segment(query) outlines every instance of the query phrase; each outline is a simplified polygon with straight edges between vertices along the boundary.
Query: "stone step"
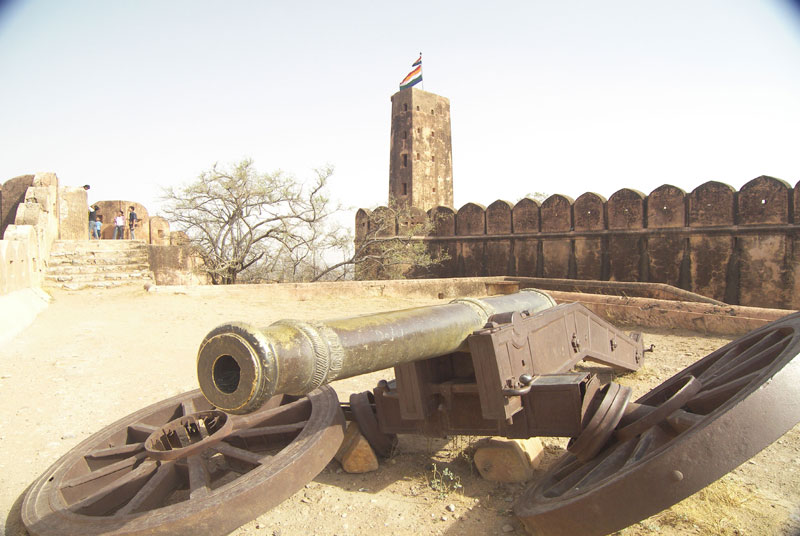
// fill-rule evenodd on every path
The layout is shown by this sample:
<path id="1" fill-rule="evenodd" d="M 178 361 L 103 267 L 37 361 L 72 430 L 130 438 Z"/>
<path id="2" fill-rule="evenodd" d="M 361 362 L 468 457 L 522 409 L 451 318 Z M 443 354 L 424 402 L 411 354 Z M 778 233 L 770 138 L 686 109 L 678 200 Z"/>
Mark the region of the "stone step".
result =
<path id="1" fill-rule="evenodd" d="M 89 282 L 118 281 L 147 279 L 152 281 L 152 274 L 147 270 L 138 270 L 136 271 L 93 273 L 57 274 L 47 274 L 45 279 L 59 283 L 72 282 Z"/>
<path id="2" fill-rule="evenodd" d="M 119 287 L 128 285 L 133 286 L 142 286 L 148 283 L 153 283 L 152 278 L 143 278 L 139 279 L 117 280 L 78 282 L 63 282 L 45 281 L 44 288 L 57 288 L 69 290 L 78 290 L 92 288 L 94 289 Z"/>
<path id="3" fill-rule="evenodd" d="M 51 254 L 49 260 L 49 266 L 66 265 L 119 265 L 148 263 L 149 259 L 146 253 L 142 254 L 138 252 L 89 252 L 84 254 L 72 253 L 65 253 Z"/>
<path id="4" fill-rule="evenodd" d="M 104 288 L 125 285 L 140 285 L 154 282 L 153 275 L 149 268 L 148 244 L 141 240 L 78 240 L 76 241 L 56 241 L 51 249 L 45 281 L 45 287 L 77 290 L 85 288 Z"/>
<path id="5" fill-rule="evenodd" d="M 87 240 L 83 241 L 79 240 L 72 241 L 62 240 L 58 240 L 53 243 L 50 253 L 75 252 L 119 251 L 140 250 L 147 251 L 147 245 L 144 240 Z"/>
<path id="6" fill-rule="evenodd" d="M 122 264 L 113 263 L 103 264 L 88 264 L 84 263 L 64 264 L 57 264 L 48 266 L 47 275 L 63 275 L 89 273 L 96 273 L 94 274 L 114 272 L 149 271 L 149 264 L 146 262 L 129 262 Z"/>

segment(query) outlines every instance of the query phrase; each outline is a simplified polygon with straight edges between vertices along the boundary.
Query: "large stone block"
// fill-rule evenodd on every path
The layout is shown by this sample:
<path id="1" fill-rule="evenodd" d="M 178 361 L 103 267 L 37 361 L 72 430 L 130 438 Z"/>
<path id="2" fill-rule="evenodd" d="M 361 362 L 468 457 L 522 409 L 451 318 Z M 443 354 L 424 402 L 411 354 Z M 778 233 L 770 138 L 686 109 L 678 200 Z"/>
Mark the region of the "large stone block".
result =
<path id="1" fill-rule="evenodd" d="M 515 233 L 530 233 L 539 232 L 540 228 L 540 206 L 538 202 L 529 198 L 523 198 L 515 205 L 512 211 L 512 224 Z"/>
<path id="2" fill-rule="evenodd" d="M 150 243 L 154 245 L 170 245 L 170 226 L 168 221 L 164 218 L 159 216 L 151 217 L 149 222 L 150 232 Z"/>
<path id="3" fill-rule="evenodd" d="M 757 307 L 786 308 L 792 300 L 789 291 L 791 287 L 791 276 L 786 265 L 788 241 L 787 237 L 783 235 L 759 235 L 755 236 L 744 236 L 739 239 L 740 251 L 739 288 L 740 304 Z"/>
<path id="4" fill-rule="evenodd" d="M 685 226 L 686 205 L 685 198 L 685 192 L 681 189 L 671 185 L 663 185 L 656 189 L 648 196 L 647 209 L 647 226 L 650 228 L 672 228 Z"/>
<path id="5" fill-rule="evenodd" d="M 479 441 L 474 456 L 475 465 L 484 479 L 497 482 L 524 482 L 532 478 L 534 471 L 540 463 L 543 456 L 543 448 L 541 442 L 538 438 L 521 439 L 490 438 Z"/>
<path id="6" fill-rule="evenodd" d="M 88 209 L 87 192 L 81 187 L 61 187 L 59 194 L 59 238 L 63 240 L 88 240 Z"/>
<path id="7" fill-rule="evenodd" d="M 2 237 L 7 226 L 14 224 L 18 205 L 24 202 L 26 192 L 29 187 L 33 185 L 34 175 L 23 175 L 8 180 L 2 186 L 2 196 L 0 199 L 0 237 Z"/>
<path id="8" fill-rule="evenodd" d="M 729 236 L 695 235 L 689 238 L 692 291 L 721 301 L 727 301 L 729 273 L 731 260 L 734 250 L 734 238 Z M 730 289 L 734 291 L 738 296 L 738 289 Z"/>
<path id="9" fill-rule="evenodd" d="M 26 202 L 21 204 L 18 206 L 14 225 L 21 226 L 28 225 L 34 227 L 44 223 L 44 214 L 41 205 L 35 202 L 28 203 Z"/>
<path id="10" fill-rule="evenodd" d="M 340 462 L 344 471 L 348 473 L 363 473 L 375 471 L 379 468 L 379 463 L 376 455 L 366 438 L 362 435 L 356 422 L 350 422 L 346 429 L 343 441 L 338 451 L 335 456 L 335 459 Z"/>
<path id="11" fill-rule="evenodd" d="M 730 185 L 714 181 L 709 181 L 698 187 L 689 194 L 688 199 L 689 227 L 733 225 L 735 214 L 735 191 Z"/>
<path id="12" fill-rule="evenodd" d="M 516 239 L 514 242 L 514 249 L 516 261 L 516 276 L 537 277 L 539 240 L 532 238 L 526 238 L 524 239 Z"/>
<path id="13" fill-rule="evenodd" d="M 774 224 L 789 223 L 789 201 L 791 193 L 791 188 L 789 184 L 782 180 L 766 176 L 762 176 L 750 181 L 741 188 L 738 197 L 738 224 Z"/>
<path id="14" fill-rule="evenodd" d="M 571 244 L 569 240 L 544 240 L 542 245 L 543 257 L 543 266 L 542 268 L 543 276 L 549 278 L 565 278 L 569 277 L 569 264 L 571 252 Z"/>
<path id="15" fill-rule="evenodd" d="M 9 241 L 5 240 L 0 240 L 0 295 L 6 294 L 13 291 L 10 280 L 10 271 L 9 246 Z"/>
<path id="16" fill-rule="evenodd" d="M 575 251 L 576 273 L 577 279 L 602 280 L 604 275 L 604 251 L 602 238 L 576 238 L 574 242 L 575 246 Z"/>

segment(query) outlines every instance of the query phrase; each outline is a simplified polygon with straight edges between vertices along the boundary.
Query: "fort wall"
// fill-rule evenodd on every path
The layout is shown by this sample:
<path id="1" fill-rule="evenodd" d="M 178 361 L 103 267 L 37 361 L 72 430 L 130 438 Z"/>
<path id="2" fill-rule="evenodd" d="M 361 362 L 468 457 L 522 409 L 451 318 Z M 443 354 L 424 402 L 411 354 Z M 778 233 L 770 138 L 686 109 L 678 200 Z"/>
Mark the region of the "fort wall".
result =
<path id="1" fill-rule="evenodd" d="M 56 240 L 71 242 L 89 240 L 87 191 L 83 188 L 59 186 L 58 177 L 53 173 L 39 173 L 16 177 L 5 182 L 0 189 L 0 279 L 0 295 L 9 294 L 18 290 L 41 287 L 46 276 L 51 248 Z M 98 213 L 103 216 L 101 239 L 113 239 L 114 217 L 120 210 L 125 214 L 124 239 L 130 238 L 127 220 L 128 206 L 134 206 L 139 222 L 135 230 L 136 238 L 148 244 L 148 256 L 151 270 L 157 284 L 205 284 L 207 280 L 197 268 L 199 261 L 193 253 L 185 233 L 170 230 L 169 222 L 161 217 L 151 217 L 144 206 L 131 200 L 97 201 Z"/>
<path id="2" fill-rule="evenodd" d="M 447 252 L 449 260 L 422 273 L 410 273 L 411 277 L 439 277 L 521 276 L 574 279 L 665 283 L 734 305 L 800 309 L 800 183 L 793 187 L 779 179 L 763 175 L 747 183 L 738 191 L 722 182 L 708 181 L 688 194 L 676 186 L 664 185 L 647 194 L 624 187 L 607 199 L 588 191 L 576 199 L 554 194 L 541 203 L 525 198 L 514 204 L 499 199 L 487 206 L 469 202 L 456 211 L 447 207 L 434 207 L 427 212 L 435 224 L 432 234 L 420 238 L 433 250 Z M 357 236 L 366 233 L 373 215 L 385 209 L 381 207 L 373 211 L 360 210 L 356 217 Z"/>

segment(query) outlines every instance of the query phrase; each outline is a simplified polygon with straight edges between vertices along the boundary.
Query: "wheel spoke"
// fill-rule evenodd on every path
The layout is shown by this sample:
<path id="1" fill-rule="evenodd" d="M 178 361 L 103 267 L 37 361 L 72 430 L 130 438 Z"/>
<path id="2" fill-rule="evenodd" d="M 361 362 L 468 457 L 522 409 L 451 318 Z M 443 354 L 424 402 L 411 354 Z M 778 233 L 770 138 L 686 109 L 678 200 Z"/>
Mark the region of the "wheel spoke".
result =
<path id="1" fill-rule="evenodd" d="M 85 456 L 88 459 L 93 459 L 93 460 L 111 457 L 121 455 L 127 455 L 134 454 L 144 449 L 144 442 L 137 442 L 118 446 L 94 450 Z"/>
<path id="2" fill-rule="evenodd" d="M 145 461 L 140 466 L 108 484 L 78 502 L 71 505 L 69 509 L 76 514 L 91 515 L 102 515 L 110 513 L 135 495 L 146 480 L 158 468 L 155 461 Z"/>
<path id="3" fill-rule="evenodd" d="M 187 462 L 188 464 L 189 480 L 190 498 L 194 500 L 200 498 L 207 496 L 211 492 L 210 483 L 210 474 L 207 463 L 203 456 L 199 454 L 188 458 Z"/>
<path id="4" fill-rule="evenodd" d="M 708 389 L 724 384 L 737 377 L 743 376 L 768 366 L 783 349 L 787 343 L 789 336 L 779 340 L 767 348 L 761 351 L 750 355 L 746 360 L 738 360 L 738 364 L 727 370 L 723 373 L 711 378 L 709 382 L 703 385 Z"/>
<path id="5" fill-rule="evenodd" d="M 310 400 L 307 398 L 302 398 L 295 401 L 273 408 L 245 415 L 238 415 L 232 416 L 234 430 L 239 430 L 245 428 L 254 428 L 264 425 L 268 422 L 272 422 L 272 424 L 288 424 L 306 419 L 310 406 Z"/>
<path id="6" fill-rule="evenodd" d="M 521 496 L 513 509 L 529 533 L 600 535 L 613 533 L 687 497 L 741 464 L 798 423 L 800 414 L 796 407 L 780 406 L 782 400 L 800 397 L 800 313 L 795 313 L 756 330 L 708 355 L 670 378 L 628 406 L 627 414 L 615 430 L 617 443 L 610 443 L 582 466 L 574 456 L 564 456 Z M 700 388 L 679 394 L 689 386 L 684 380 L 688 374 L 699 380 Z M 625 464 L 619 465 L 620 454 L 627 454 Z M 729 444 L 734 436 L 737 444 L 732 450 Z M 625 426 L 634 426 L 642 424 L 623 433 Z"/>
<path id="7" fill-rule="evenodd" d="M 239 448 L 223 442 L 215 445 L 212 449 L 224 455 L 224 456 L 254 465 L 260 465 L 264 457 L 263 455 Z"/>
<path id="8" fill-rule="evenodd" d="M 260 427 L 243 429 L 236 431 L 231 434 L 231 437 L 248 438 L 284 434 L 301 431 L 306 426 L 307 422 L 306 420 L 299 422 L 290 424 L 266 426 Z"/>
<path id="9" fill-rule="evenodd" d="M 174 463 L 162 463 L 153 475 L 147 482 L 126 505 L 116 512 L 116 515 L 126 515 L 137 512 L 148 510 L 159 506 L 163 501 L 178 485 L 179 481 Z"/>
<path id="10" fill-rule="evenodd" d="M 568 490 L 572 489 L 574 484 L 580 481 L 584 476 L 590 472 L 597 459 L 593 460 L 587 463 L 582 463 L 576 458 L 570 463 L 569 463 L 558 473 L 554 475 L 553 482 L 542 490 L 542 495 L 549 498 L 557 497 L 564 494 Z"/>
<path id="11" fill-rule="evenodd" d="M 608 453 L 597 463 L 577 482 L 570 487 L 577 491 L 585 486 L 599 481 L 615 472 L 626 463 L 634 449 L 641 441 L 628 442 L 612 447 Z"/>
<path id="12" fill-rule="evenodd" d="M 96 470 L 90 472 L 73 478 L 64 482 L 61 488 L 74 488 L 79 486 L 99 479 L 133 466 L 147 455 L 143 452 L 139 452 L 133 456 L 105 466 Z"/>
<path id="13" fill-rule="evenodd" d="M 157 426 L 150 425 L 142 423 L 135 423 L 127 426 L 129 438 L 133 438 L 134 441 L 144 441 L 149 435 L 158 430 Z"/>
<path id="14" fill-rule="evenodd" d="M 21 506 L 22 521 L 31 533 L 40 536 L 100 536 L 104 535 L 133 536 L 144 534 L 227 534 L 289 496 L 317 475 L 333 457 L 343 438 L 344 419 L 335 391 L 327 385 L 299 399 L 282 395 L 269 399 L 253 422 L 260 428 L 252 438 L 232 437 L 230 443 L 224 443 L 233 426 L 223 430 L 203 414 L 212 412 L 199 390 L 182 394 L 144 408 L 106 427 L 73 449 L 53 465 L 32 484 Z M 194 442 L 173 458 L 159 458 L 158 445 L 140 446 L 153 432 L 187 429 Z M 230 415 L 224 414 L 226 423 L 231 424 Z M 298 441 L 297 433 L 309 434 Z"/>
<path id="15" fill-rule="evenodd" d="M 734 396 L 749 383 L 761 375 L 761 371 L 758 370 L 747 375 L 736 379 L 712 389 L 702 391 L 690 401 L 686 405 L 693 413 L 706 415 Z"/>
<path id="16" fill-rule="evenodd" d="M 782 338 L 780 332 L 774 331 L 759 340 L 744 350 L 742 350 L 742 344 L 735 345 L 709 367 L 699 375 L 698 379 L 706 386 L 710 385 L 716 378 L 719 373 L 723 371 L 728 372 L 731 368 L 739 363 L 748 359 Z M 731 356 L 729 360 L 727 356 Z"/>
<path id="17" fill-rule="evenodd" d="M 191 414 L 196 412 L 196 407 L 193 399 L 187 399 L 181 403 L 182 412 L 184 416 Z"/>

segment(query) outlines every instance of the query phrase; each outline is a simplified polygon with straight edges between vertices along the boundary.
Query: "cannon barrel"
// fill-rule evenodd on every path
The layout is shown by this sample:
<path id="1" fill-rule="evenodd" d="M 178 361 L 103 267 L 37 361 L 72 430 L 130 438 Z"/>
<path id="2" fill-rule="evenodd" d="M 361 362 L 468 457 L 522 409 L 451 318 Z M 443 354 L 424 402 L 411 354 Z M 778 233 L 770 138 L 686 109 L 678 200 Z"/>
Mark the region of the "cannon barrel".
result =
<path id="1" fill-rule="evenodd" d="M 483 328 L 491 315 L 525 310 L 532 314 L 554 306 L 556 302 L 546 293 L 530 288 L 515 294 L 482 298 L 459 298 L 450 303 L 319 322 L 282 320 L 261 328 L 242 323 L 226 323 L 212 330 L 203 340 L 198 353 L 197 366 L 199 384 L 204 396 L 216 407 L 231 413 L 248 413 L 256 410 L 270 397 L 277 394 L 303 395 L 329 382 L 379 370 L 400 364 L 445 355 L 466 347 L 465 340 L 473 331 Z"/>

